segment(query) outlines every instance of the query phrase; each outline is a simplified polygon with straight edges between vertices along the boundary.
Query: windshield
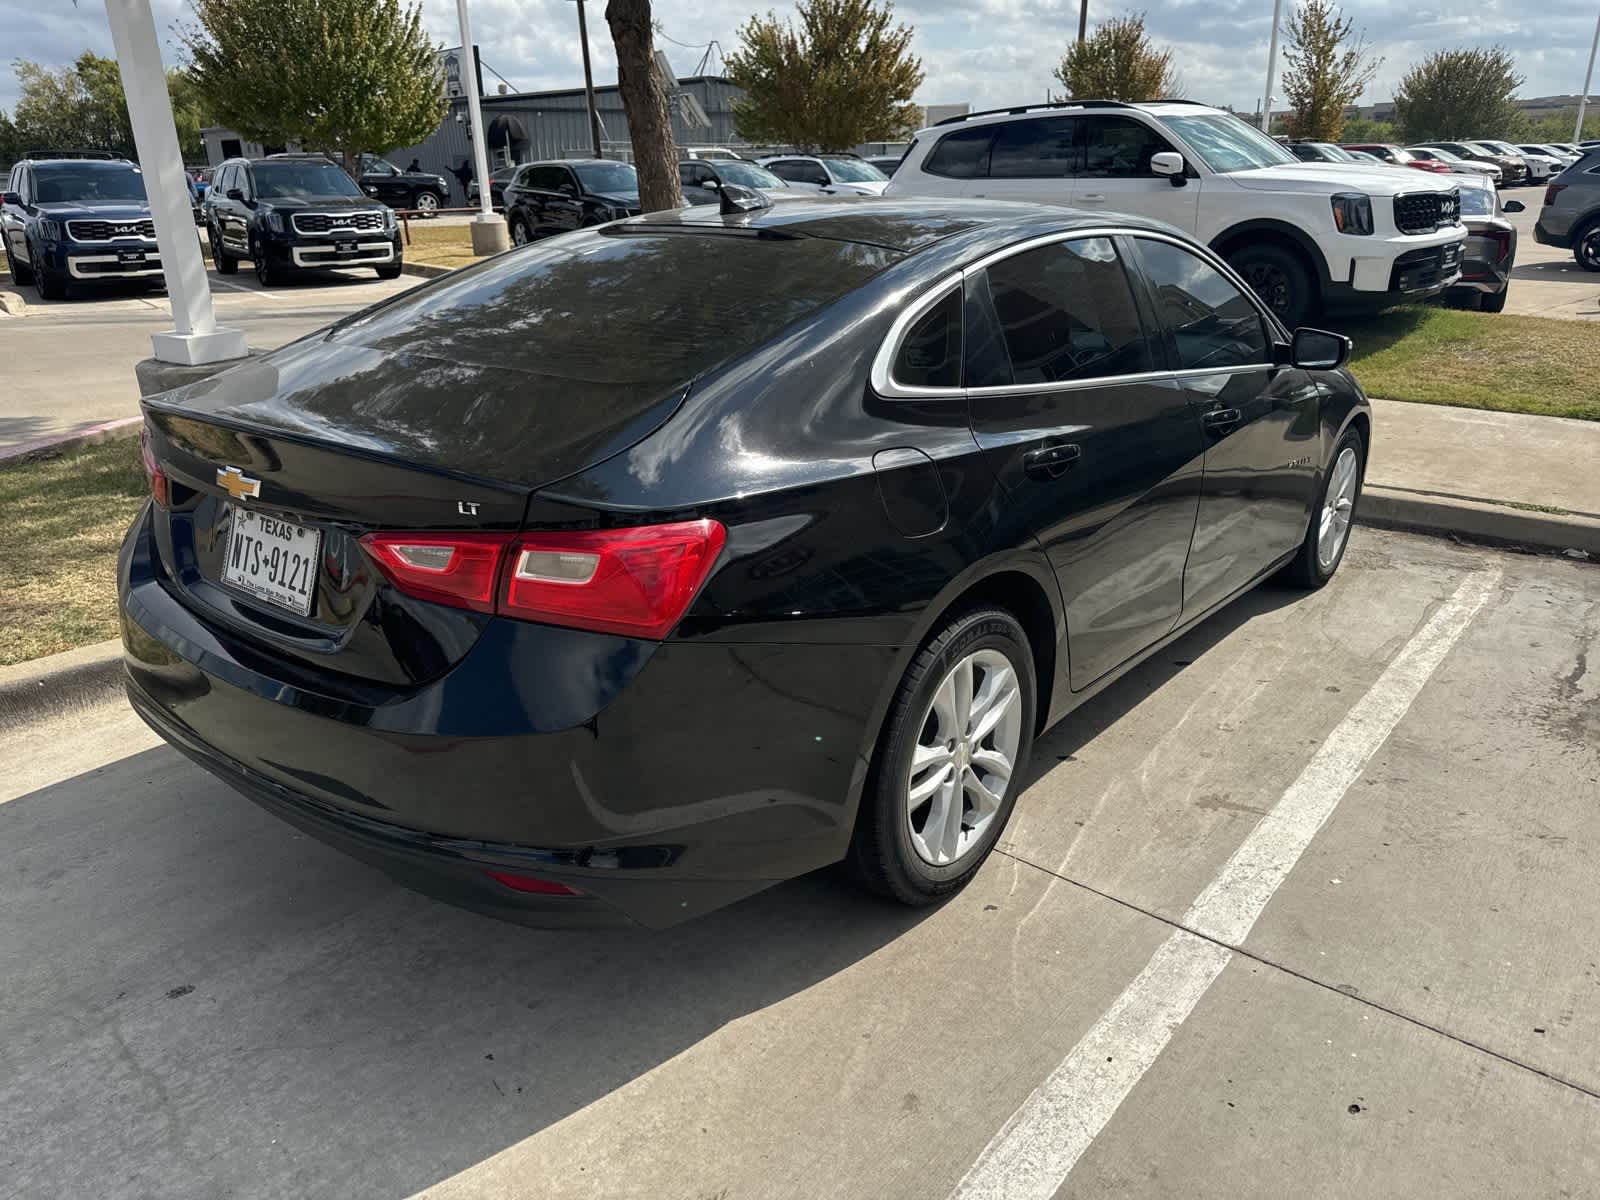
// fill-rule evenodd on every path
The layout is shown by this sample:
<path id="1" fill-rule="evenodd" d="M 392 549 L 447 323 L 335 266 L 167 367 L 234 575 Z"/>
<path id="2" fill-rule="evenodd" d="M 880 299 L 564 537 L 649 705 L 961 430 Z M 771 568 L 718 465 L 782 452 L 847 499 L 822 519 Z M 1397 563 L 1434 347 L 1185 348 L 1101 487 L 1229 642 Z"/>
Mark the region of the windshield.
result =
<path id="1" fill-rule="evenodd" d="M 1392 156 L 1393 161 L 1403 163 L 1414 161 L 1416 156 L 1405 150 L 1396 148 L 1391 148 L 1389 152 Z"/>
<path id="2" fill-rule="evenodd" d="M 821 160 L 835 179 L 844 182 L 885 182 L 887 178 L 883 173 L 864 161 L 848 159 L 825 158 Z"/>
<path id="3" fill-rule="evenodd" d="M 80 167 L 38 166 L 34 168 L 36 188 L 35 203 L 79 202 L 89 204 L 104 202 L 143 202 L 147 198 L 140 169 L 127 164 L 111 167 Z"/>
<path id="4" fill-rule="evenodd" d="M 1170 116 L 1164 119 L 1165 124 L 1185 141 L 1205 166 L 1217 174 L 1297 163 L 1296 157 L 1272 139 L 1233 115 Z"/>
<path id="5" fill-rule="evenodd" d="M 313 197 L 345 197 L 362 198 L 363 194 L 343 169 L 328 161 L 293 161 L 259 162 L 252 165 L 258 198 Z"/>
<path id="6" fill-rule="evenodd" d="M 715 168 L 723 182 L 753 188 L 778 188 L 787 186 L 783 180 L 767 169 L 755 164 L 739 162 L 719 162 Z"/>
<path id="7" fill-rule="evenodd" d="M 1427 148 L 1422 152 L 1435 159 L 1449 163 L 1459 163 L 1465 161 L 1450 151 L 1438 148 Z"/>
<path id="8" fill-rule="evenodd" d="M 583 185 L 590 192 L 603 194 L 634 193 L 638 191 L 637 173 L 633 165 L 617 162 L 593 162 L 574 165 L 574 169 Z"/>
<path id="9" fill-rule="evenodd" d="M 1468 149 L 1493 156 L 1506 153 L 1486 143 L 1473 142 L 1465 144 Z"/>
<path id="10" fill-rule="evenodd" d="M 1474 186 L 1462 186 L 1460 190 L 1460 208 L 1462 216 L 1493 216 L 1496 212 L 1496 199 L 1494 191 L 1490 188 Z"/>
<path id="11" fill-rule="evenodd" d="M 1336 145 L 1325 143 L 1313 143 L 1317 148 L 1324 153 L 1329 160 L 1346 162 L 1359 161 L 1351 153 Z"/>

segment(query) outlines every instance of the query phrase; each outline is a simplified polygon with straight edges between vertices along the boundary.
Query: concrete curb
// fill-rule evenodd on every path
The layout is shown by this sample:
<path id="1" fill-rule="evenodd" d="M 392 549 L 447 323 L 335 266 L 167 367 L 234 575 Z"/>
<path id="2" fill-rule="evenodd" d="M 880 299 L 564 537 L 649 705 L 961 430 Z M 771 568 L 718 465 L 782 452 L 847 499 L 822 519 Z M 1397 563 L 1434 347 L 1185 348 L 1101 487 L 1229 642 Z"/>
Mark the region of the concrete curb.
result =
<path id="1" fill-rule="evenodd" d="M 13 317 L 22 317 L 27 315 L 27 303 L 20 293 L 5 289 L 0 289 L 0 312 Z"/>
<path id="2" fill-rule="evenodd" d="M 1571 549 L 1585 551 L 1591 559 L 1600 560 L 1600 519 L 1574 513 L 1534 511 L 1502 504 L 1374 485 L 1365 486 L 1357 511 L 1358 524 L 1444 535 L 1457 535 L 1477 541 L 1560 552 Z"/>
<path id="3" fill-rule="evenodd" d="M 10 728 L 42 719 L 62 715 L 108 701 L 122 693 L 122 641 L 114 639 L 9 667 L 0 667 L 0 728 Z"/>
<path id="4" fill-rule="evenodd" d="M 8 447 L 0 448 L 0 469 L 74 450 L 113 439 L 129 432 L 142 421 L 143 417 L 129 417 L 101 423 L 72 433 L 53 435 Z"/>
<path id="5" fill-rule="evenodd" d="M 447 274 L 456 269 L 428 264 L 405 262 L 402 267 L 402 274 L 426 278 L 433 278 Z"/>

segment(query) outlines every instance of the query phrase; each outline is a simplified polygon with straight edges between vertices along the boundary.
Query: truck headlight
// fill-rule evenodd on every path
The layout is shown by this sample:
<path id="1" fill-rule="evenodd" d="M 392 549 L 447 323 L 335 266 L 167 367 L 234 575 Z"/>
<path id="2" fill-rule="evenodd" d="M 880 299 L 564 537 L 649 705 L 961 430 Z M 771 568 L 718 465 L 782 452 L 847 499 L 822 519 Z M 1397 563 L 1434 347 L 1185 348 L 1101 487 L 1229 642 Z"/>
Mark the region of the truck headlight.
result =
<path id="1" fill-rule="evenodd" d="M 387 231 L 392 232 L 396 226 L 396 219 L 394 211 L 388 207 L 383 208 L 383 228 Z"/>
<path id="2" fill-rule="evenodd" d="M 284 232 L 284 223 L 282 214 L 276 211 L 269 211 L 266 215 L 266 223 L 269 229 L 276 233 L 280 233 Z"/>
<path id="3" fill-rule="evenodd" d="M 61 240 L 63 231 L 62 224 L 55 219 L 43 218 L 38 222 L 38 227 L 41 237 L 47 242 L 55 242 Z"/>
<path id="4" fill-rule="evenodd" d="M 1335 194 L 1331 198 L 1332 215 L 1336 229 L 1342 233 L 1357 235 L 1371 235 L 1374 229 L 1371 201 L 1366 194 L 1347 192 Z"/>

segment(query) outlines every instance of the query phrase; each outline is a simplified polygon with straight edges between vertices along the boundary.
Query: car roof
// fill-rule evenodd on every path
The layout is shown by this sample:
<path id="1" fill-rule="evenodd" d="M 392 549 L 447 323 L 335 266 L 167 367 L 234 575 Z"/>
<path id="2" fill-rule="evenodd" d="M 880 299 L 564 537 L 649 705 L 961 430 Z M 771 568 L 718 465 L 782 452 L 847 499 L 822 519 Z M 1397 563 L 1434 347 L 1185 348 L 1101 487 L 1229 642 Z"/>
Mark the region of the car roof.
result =
<path id="1" fill-rule="evenodd" d="M 130 160 L 125 158 L 77 158 L 50 157 L 44 158 L 18 160 L 27 163 L 37 169 L 43 168 L 47 169 L 59 166 L 63 167 L 101 169 L 124 169 L 138 166 Z"/>
<path id="2" fill-rule="evenodd" d="M 745 229 L 873 245 L 910 254 L 956 235 L 982 229 L 999 235 L 1011 230 L 1020 237 L 1041 232 L 1041 224 L 1056 232 L 1112 225 L 1166 232 L 1172 228 L 1162 222 L 1120 215 L 1116 217 L 1048 205 L 1017 202 L 955 199 L 803 196 L 777 199 L 768 207 L 726 217 L 713 205 L 655 212 L 620 223 L 631 227 L 681 227 L 687 229 Z"/>

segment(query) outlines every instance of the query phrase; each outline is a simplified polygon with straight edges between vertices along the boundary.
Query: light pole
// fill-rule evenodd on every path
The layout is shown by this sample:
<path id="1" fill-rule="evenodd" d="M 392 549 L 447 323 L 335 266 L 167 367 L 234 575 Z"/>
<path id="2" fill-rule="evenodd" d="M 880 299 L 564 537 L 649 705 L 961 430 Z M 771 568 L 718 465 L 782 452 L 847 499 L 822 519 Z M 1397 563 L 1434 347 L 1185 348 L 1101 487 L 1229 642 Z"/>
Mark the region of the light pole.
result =
<path id="1" fill-rule="evenodd" d="M 509 242 L 504 219 L 493 212 L 484 127 L 478 88 L 475 47 L 472 38 L 466 0 L 457 0 L 458 21 L 465 62 L 464 75 L 468 106 L 468 116 L 481 208 L 469 227 L 474 255 L 492 254 L 508 248 Z"/>
<path id="2" fill-rule="evenodd" d="M 1274 84 L 1282 0 L 1274 0 L 1274 7 L 1269 47 L 1269 58 L 1263 109 L 1262 130 L 1270 136 L 1272 120 L 1272 91 Z"/>
<path id="3" fill-rule="evenodd" d="M 1576 144 L 1581 141 L 1587 105 L 1596 58 L 1596 51 L 1600 46 L 1600 16 L 1597 16 L 1595 36 L 1592 45 L 1578 110 L 1573 142 Z"/>
<path id="4" fill-rule="evenodd" d="M 592 75 L 589 45 L 586 28 L 584 0 L 576 0 L 584 74 L 587 106 L 590 126 L 593 154 L 597 159 L 602 157 L 601 134 Z"/>
<path id="5" fill-rule="evenodd" d="M 1077 40 L 1080 45 L 1086 41 L 1086 32 L 1088 0 L 1080 0 L 1080 14 Z"/>

